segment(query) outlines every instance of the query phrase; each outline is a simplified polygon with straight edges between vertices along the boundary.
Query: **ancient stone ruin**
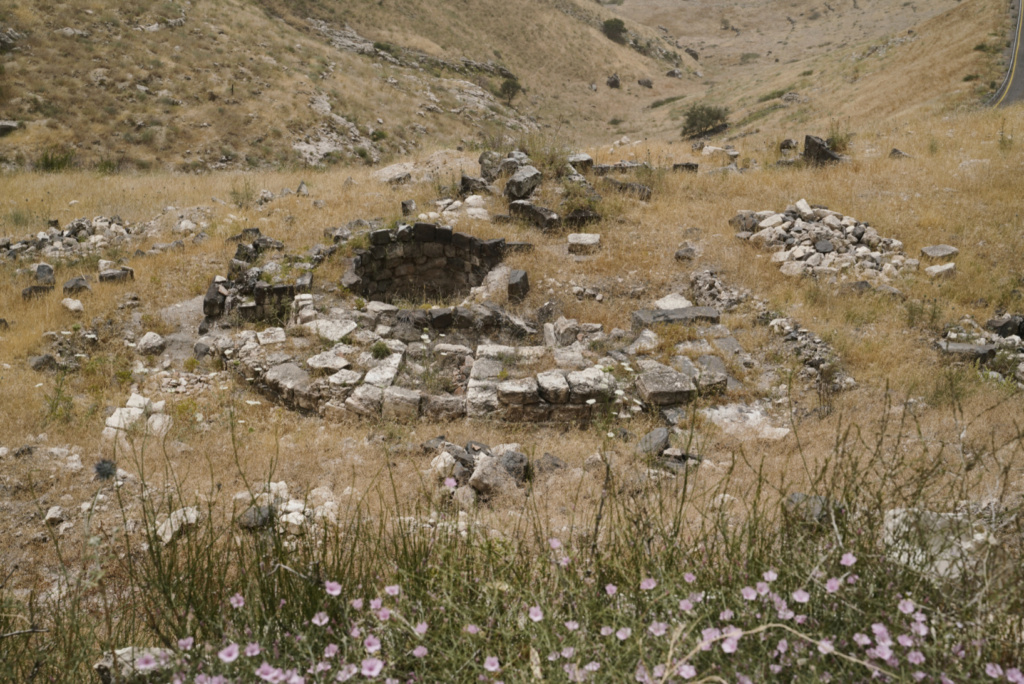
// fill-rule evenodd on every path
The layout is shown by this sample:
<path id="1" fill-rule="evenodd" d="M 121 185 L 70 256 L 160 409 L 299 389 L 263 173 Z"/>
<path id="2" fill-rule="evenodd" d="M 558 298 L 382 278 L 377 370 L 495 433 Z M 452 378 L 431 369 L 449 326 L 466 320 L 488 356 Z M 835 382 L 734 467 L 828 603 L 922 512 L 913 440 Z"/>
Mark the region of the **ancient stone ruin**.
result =
<path id="1" fill-rule="evenodd" d="M 506 248 L 505 239 L 484 240 L 464 233 L 456 232 L 447 226 L 420 222 L 413 225 L 401 225 L 395 231 L 379 230 L 369 233 L 369 248 L 357 250 L 341 283 L 347 289 L 369 300 L 390 301 L 396 298 L 415 300 L 465 294 L 473 287 L 479 286 L 487 274 L 503 260 Z"/>

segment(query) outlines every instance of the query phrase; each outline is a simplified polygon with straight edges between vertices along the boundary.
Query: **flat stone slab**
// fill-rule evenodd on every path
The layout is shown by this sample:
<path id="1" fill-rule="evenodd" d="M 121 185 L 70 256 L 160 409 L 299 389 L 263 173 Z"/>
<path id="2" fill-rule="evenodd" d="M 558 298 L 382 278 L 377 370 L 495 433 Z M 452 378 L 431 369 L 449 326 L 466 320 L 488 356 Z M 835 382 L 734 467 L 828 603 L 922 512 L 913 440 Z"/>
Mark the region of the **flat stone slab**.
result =
<path id="1" fill-rule="evenodd" d="M 686 324 L 705 323 L 718 324 L 720 320 L 720 312 L 712 307 L 697 306 L 676 309 L 660 310 L 638 310 L 632 314 L 632 326 L 634 330 L 639 330 L 659 324 Z"/>
<path id="2" fill-rule="evenodd" d="M 642 401 L 653 406 L 666 406 L 682 404 L 693 400 L 697 394 L 696 388 L 690 376 L 680 373 L 658 370 L 641 374 L 636 383 L 636 387 Z"/>
<path id="3" fill-rule="evenodd" d="M 921 256 L 932 259 L 940 259 L 953 257 L 959 254 L 959 250 L 953 246 L 942 244 L 939 245 L 927 246 L 921 249 Z"/>
<path id="4" fill-rule="evenodd" d="M 333 342 L 341 341 L 345 337 L 355 331 L 358 326 L 355 322 L 347 320 L 339 321 L 325 319 L 318 320 L 305 324 L 305 328 L 314 334 Z"/>
<path id="5" fill-rule="evenodd" d="M 601 238 L 600 234 L 594 233 L 574 233 L 568 235 L 568 249 L 570 253 L 577 254 L 587 254 L 595 252 L 600 249 L 600 242 Z"/>
<path id="6" fill-rule="evenodd" d="M 955 273 L 955 262 L 950 262 L 928 267 L 924 271 L 931 278 L 935 279 L 952 277 Z"/>
<path id="7" fill-rule="evenodd" d="M 351 363 L 339 354 L 333 351 L 328 351 L 316 355 L 307 359 L 306 364 L 309 368 L 316 370 L 325 370 L 333 373 L 350 367 Z"/>
<path id="8" fill-rule="evenodd" d="M 938 347 L 943 353 L 963 358 L 970 361 L 984 361 L 993 357 L 998 349 L 995 345 L 988 345 L 946 341 L 947 340 L 938 341 Z"/>
<path id="9" fill-rule="evenodd" d="M 283 343 L 288 339 L 285 332 L 281 327 L 271 327 L 257 333 L 257 339 L 260 344 L 264 346 Z"/>

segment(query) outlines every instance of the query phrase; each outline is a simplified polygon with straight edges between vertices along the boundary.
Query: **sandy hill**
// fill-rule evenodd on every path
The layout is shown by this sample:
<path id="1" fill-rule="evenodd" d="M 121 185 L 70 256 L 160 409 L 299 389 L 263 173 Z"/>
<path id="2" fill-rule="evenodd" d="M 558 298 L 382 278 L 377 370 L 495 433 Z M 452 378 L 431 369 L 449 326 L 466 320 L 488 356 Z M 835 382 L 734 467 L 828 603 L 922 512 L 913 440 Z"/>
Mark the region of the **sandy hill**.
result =
<path id="1" fill-rule="evenodd" d="M 671 67 L 675 60 L 667 49 L 615 44 L 602 35 L 600 7 L 582 9 L 571 2 L 454 2 L 381 2 L 315 3 L 244 0 L 184 3 L 145 0 L 129 3 L 73 0 L 65 3 L 25 2 L 0 11 L 0 24 L 18 36 L 3 50 L 0 119 L 22 122 L 22 128 L 4 139 L 3 153 L 6 163 L 35 163 L 46 150 L 72 151 L 77 162 L 107 168 L 241 168 L 302 162 L 376 161 L 426 146 L 476 139 L 493 131 L 521 131 L 572 119 L 574 135 L 592 134 L 606 119 L 603 109 L 626 93 L 597 93 L 589 87 L 617 70 L 651 76 Z M 509 105 L 495 95 L 505 78 L 515 77 L 526 91 Z"/>

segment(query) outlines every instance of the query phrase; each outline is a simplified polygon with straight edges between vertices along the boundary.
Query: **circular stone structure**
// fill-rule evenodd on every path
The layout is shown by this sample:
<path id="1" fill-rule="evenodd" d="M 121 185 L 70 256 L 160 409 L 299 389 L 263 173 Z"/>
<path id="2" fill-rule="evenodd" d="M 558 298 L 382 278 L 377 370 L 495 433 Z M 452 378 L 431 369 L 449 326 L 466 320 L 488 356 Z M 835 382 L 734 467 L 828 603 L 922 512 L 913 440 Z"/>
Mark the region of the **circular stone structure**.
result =
<path id="1" fill-rule="evenodd" d="M 453 231 L 452 227 L 420 222 L 413 225 L 400 225 L 394 230 L 376 230 L 369 234 L 370 248 L 356 250 L 341 284 L 350 291 L 369 300 L 388 301 L 398 298 L 414 300 L 468 293 L 469 289 L 480 285 L 489 271 L 502 262 L 506 249 L 505 238 L 485 240 L 463 233 Z"/>

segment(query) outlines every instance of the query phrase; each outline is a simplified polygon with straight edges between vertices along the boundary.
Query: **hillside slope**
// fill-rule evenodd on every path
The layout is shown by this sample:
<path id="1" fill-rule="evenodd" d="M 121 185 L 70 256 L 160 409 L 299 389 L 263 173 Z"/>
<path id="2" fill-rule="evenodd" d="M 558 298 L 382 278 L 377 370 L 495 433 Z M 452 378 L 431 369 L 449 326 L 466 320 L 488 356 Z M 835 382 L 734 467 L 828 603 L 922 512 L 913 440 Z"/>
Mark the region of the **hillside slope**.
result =
<path id="1" fill-rule="evenodd" d="M 348 160 L 379 161 L 420 147 L 478 137 L 483 132 L 529 130 L 541 124 L 572 120 L 575 135 L 593 134 L 610 103 L 630 97 L 624 92 L 598 94 L 589 86 L 616 71 L 644 77 L 664 70 L 673 56 L 650 49 L 656 60 L 601 35 L 599 16 L 569 2 L 487 1 L 468 6 L 462 1 L 286 3 L 273 0 L 181 3 L 144 0 L 128 3 L 76 0 L 59 4 L 30 0 L 0 11 L 0 26 L 11 27 L 21 37 L 4 51 L 0 119 L 20 121 L 23 126 L 3 139 L 0 153 L 9 165 L 33 165 L 50 150 L 58 166 L 70 151 L 78 163 L 106 168 L 153 167 L 188 169 L 257 167 L 270 164 Z M 516 76 L 526 92 L 509 106 L 493 95 L 506 77 Z"/>

